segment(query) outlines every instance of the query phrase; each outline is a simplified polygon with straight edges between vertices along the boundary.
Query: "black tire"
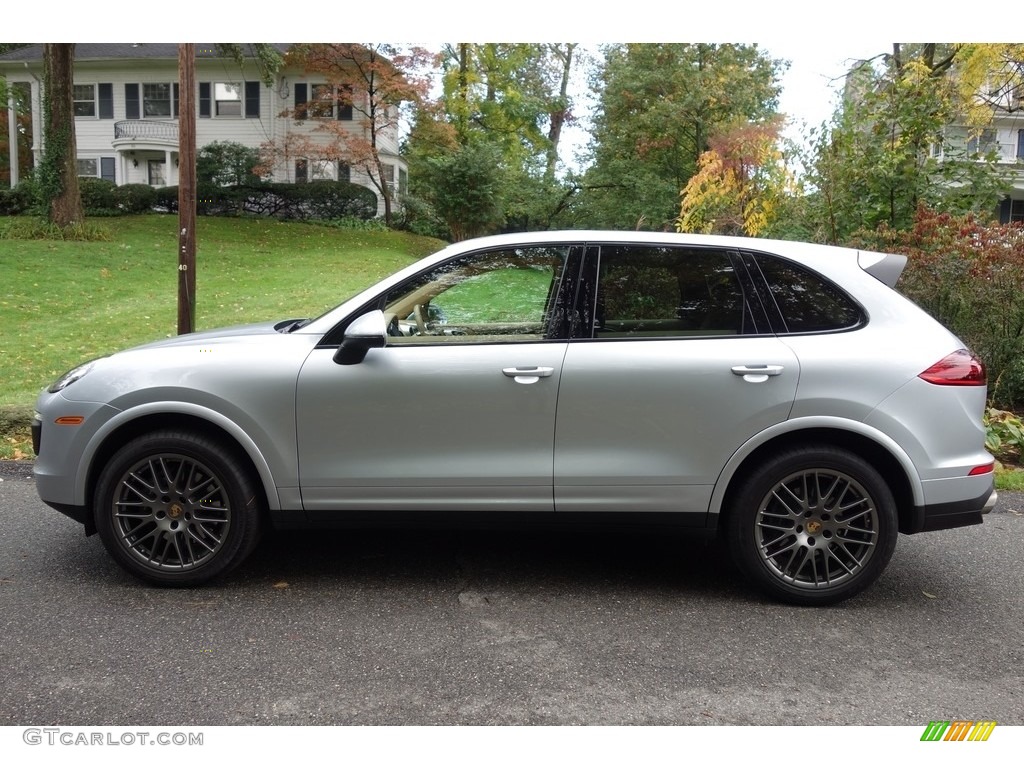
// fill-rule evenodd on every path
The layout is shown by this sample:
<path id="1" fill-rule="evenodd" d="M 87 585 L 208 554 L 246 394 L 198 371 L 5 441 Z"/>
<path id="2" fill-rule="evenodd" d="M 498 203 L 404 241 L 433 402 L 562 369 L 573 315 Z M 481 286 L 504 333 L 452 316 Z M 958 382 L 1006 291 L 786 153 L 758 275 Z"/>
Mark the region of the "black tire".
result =
<path id="1" fill-rule="evenodd" d="M 899 531 L 893 494 L 876 469 L 856 454 L 827 445 L 816 445 L 788 450 L 762 464 L 747 478 L 729 505 L 726 532 L 731 555 L 742 572 L 770 596 L 793 604 L 815 606 L 833 604 L 848 599 L 873 583 L 885 568 L 893 552 Z"/>
<path id="2" fill-rule="evenodd" d="M 113 455 L 98 478 L 94 500 L 94 513 L 97 530 L 107 550 L 117 562 L 138 578 L 163 586 L 195 586 L 226 573 L 244 560 L 256 545 L 261 528 L 262 497 L 246 465 L 233 448 L 200 434 L 169 430 L 150 433 L 130 441 Z"/>

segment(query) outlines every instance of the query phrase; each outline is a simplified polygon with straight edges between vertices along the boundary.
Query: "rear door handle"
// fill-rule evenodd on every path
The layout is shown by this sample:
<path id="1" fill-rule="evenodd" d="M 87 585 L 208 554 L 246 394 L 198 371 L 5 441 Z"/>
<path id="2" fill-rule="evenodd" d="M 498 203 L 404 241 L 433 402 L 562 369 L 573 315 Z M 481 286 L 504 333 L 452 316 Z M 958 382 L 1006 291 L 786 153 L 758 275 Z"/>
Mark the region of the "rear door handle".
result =
<path id="1" fill-rule="evenodd" d="M 743 376 L 744 380 L 753 383 L 758 383 L 766 381 L 768 377 L 780 375 L 784 371 L 784 366 L 778 365 L 756 365 L 750 366 L 738 365 L 732 367 L 731 370 L 734 375 Z"/>
<path id="2" fill-rule="evenodd" d="M 536 383 L 541 378 L 550 377 L 554 371 L 553 367 L 511 367 L 502 369 L 502 373 L 507 377 L 513 378 L 517 383 L 526 384 Z"/>

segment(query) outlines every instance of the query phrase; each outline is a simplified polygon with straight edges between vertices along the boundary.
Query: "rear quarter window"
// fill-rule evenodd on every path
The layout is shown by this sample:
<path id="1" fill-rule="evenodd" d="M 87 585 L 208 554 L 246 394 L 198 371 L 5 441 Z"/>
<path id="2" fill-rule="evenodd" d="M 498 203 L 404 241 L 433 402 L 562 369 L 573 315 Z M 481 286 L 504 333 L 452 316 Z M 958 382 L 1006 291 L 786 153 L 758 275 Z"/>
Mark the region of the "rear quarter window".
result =
<path id="1" fill-rule="evenodd" d="M 863 310 L 849 296 L 823 277 L 797 264 L 781 259 L 758 254 L 756 260 L 767 283 L 771 298 L 774 302 L 785 325 L 783 332 L 793 334 L 814 333 L 844 330 L 856 327 L 864 322 Z"/>

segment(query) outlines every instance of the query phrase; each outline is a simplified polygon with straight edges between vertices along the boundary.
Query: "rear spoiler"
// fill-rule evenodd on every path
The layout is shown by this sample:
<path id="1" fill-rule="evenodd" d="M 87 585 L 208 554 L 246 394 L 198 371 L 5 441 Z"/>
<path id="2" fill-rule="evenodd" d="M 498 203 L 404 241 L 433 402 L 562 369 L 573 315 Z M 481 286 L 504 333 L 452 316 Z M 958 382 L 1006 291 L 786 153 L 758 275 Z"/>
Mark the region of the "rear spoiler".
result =
<path id="1" fill-rule="evenodd" d="M 900 255 L 866 251 L 859 251 L 858 256 L 858 264 L 865 271 L 891 288 L 894 288 L 908 260 L 906 256 Z"/>

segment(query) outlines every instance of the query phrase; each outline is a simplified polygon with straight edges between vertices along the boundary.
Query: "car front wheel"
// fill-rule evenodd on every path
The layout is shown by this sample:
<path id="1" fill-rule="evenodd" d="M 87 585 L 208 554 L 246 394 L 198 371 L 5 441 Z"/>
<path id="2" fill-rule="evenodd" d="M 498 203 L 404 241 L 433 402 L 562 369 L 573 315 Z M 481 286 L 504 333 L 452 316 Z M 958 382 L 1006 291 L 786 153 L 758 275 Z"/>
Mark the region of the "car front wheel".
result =
<path id="1" fill-rule="evenodd" d="M 727 535 L 731 553 L 739 568 L 768 594 L 787 602 L 804 605 L 826 605 L 848 599 L 874 582 L 888 563 L 894 549 L 898 530 L 895 504 L 892 493 L 878 472 L 859 456 L 829 445 L 787 450 L 758 467 L 735 496 L 728 512 Z"/>
<path id="2" fill-rule="evenodd" d="M 97 485 L 94 503 L 95 524 L 106 549 L 123 567 L 140 578 L 163 586 L 192 586 L 223 574 L 240 563 L 257 543 L 260 524 L 260 499 L 250 473 L 233 449 L 203 435 L 186 432 L 159 431 L 133 439 L 114 454 L 102 472 Z"/>

